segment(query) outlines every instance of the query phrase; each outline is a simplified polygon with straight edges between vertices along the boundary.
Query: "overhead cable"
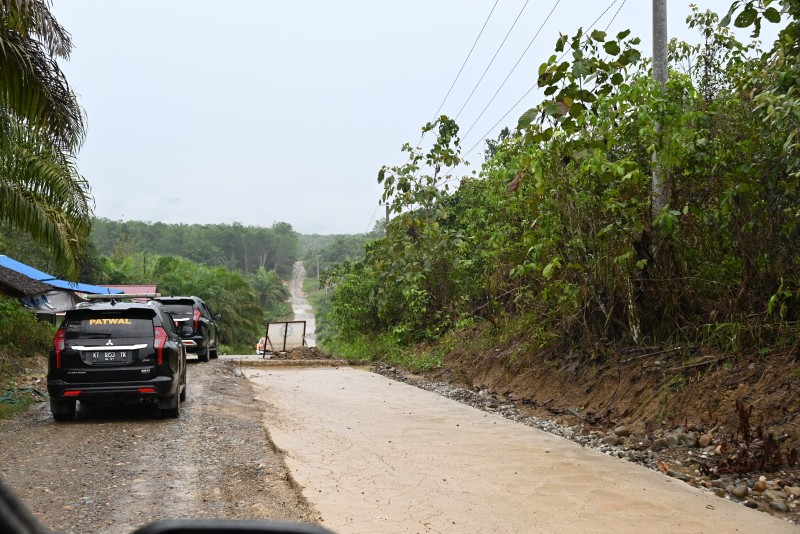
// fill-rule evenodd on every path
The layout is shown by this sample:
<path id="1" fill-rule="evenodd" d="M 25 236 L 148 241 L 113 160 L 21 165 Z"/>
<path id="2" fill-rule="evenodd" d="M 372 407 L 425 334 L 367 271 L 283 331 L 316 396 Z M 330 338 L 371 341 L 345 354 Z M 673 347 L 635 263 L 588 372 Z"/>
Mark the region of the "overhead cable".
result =
<path id="1" fill-rule="evenodd" d="M 499 1 L 500 0 L 496 0 L 480 31 L 473 44 L 469 52 L 445 96 L 434 115 L 432 122 L 437 118 L 447 99 L 451 93 L 464 68 L 472 54 L 494 11 Z"/>
<path id="2" fill-rule="evenodd" d="M 365 231 L 365 233 L 369 233 L 371 229 L 371 226 L 375 218 L 378 209 L 381 205 L 380 201 L 376 206 L 375 208 Z"/>
<path id="3" fill-rule="evenodd" d="M 555 10 L 560 3 L 561 0 L 557 0 L 553 7 L 523 52 L 506 77 L 500 85 L 492 97 L 475 120 L 473 122 L 465 134 L 462 139 L 467 137 L 477 123 L 497 96 L 521 61 L 540 33 L 553 14 Z"/>
<path id="4" fill-rule="evenodd" d="M 525 4 L 523 5 L 514 22 L 509 29 L 494 55 L 463 105 L 455 117 L 456 121 L 461 113 L 469 102 L 483 79 L 499 53 L 519 19 L 528 4 L 529 0 L 526 0 Z"/>
<path id="5" fill-rule="evenodd" d="M 627 1 L 628 0 L 623 0 L 619 7 L 612 18 L 609 22 L 605 29 L 607 32 L 619 13 L 624 6 Z"/>
<path id="6" fill-rule="evenodd" d="M 537 86 L 535 83 L 534 85 L 530 87 L 500 119 L 483 135 L 481 139 L 474 144 L 467 152 L 463 154 L 463 158 L 465 158 L 480 144 L 485 141 L 488 135 L 515 109 Z M 594 21 L 587 31 L 590 31 L 600 20 L 619 0 L 613 0 L 606 8 Z M 450 167 L 445 173 L 446 174 L 451 171 L 454 167 Z M 569 51 L 565 51 L 560 58 L 563 58 Z M 623 0 L 623 5 L 624 3 L 626 0 Z"/>

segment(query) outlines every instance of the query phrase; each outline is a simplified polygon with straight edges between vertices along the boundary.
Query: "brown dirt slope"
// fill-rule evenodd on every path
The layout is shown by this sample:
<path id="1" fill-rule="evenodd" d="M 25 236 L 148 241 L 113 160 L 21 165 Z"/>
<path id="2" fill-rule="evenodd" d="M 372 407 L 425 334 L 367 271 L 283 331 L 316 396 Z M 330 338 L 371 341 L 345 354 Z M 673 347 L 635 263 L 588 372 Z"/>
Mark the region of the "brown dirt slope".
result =
<path id="1" fill-rule="evenodd" d="M 750 358 L 697 353 L 687 357 L 681 350 L 645 349 L 626 352 L 601 361 L 583 361 L 519 355 L 513 346 L 478 352 L 469 349 L 473 344 L 462 342 L 445 358 L 443 367 L 430 373 L 428 377 L 471 389 L 487 389 L 502 398 L 526 407 L 531 415 L 558 417 L 568 423 L 578 422 L 601 431 L 623 424 L 635 432 L 645 434 L 662 429 L 696 429 L 715 433 L 713 443 L 752 441 L 772 433 L 783 455 L 784 464 L 791 459 L 791 450 L 800 448 L 800 390 L 797 386 L 800 373 L 800 363 L 792 353 Z"/>
<path id="2" fill-rule="evenodd" d="M 714 494 L 800 525 L 800 390 L 797 386 L 800 363 L 793 352 L 760 356 L 731 356 L 696 350 L 643 348 L 629 349 L 597 358 L 527 354 L 522 348 L 528 346 L 526 338 L 507 341 L 500 347 L 486 349 L 487 341 L 477 329 L 459 333 L 443 361 L 443 365 L 422 375 L 406 372 L 385 364 L 375 365 L 375 371 L 443 394 L 462 402 L 528 424 L 628 461 L 636 462 Z"/>

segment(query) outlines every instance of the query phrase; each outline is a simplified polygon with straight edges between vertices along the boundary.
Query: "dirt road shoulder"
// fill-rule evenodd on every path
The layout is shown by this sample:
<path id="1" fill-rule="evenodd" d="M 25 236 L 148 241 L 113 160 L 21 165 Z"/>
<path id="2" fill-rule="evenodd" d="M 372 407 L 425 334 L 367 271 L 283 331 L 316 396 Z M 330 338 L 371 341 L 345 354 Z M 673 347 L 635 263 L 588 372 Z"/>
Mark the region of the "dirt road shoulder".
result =
<path id="1" fill-rule="evenodd" d="M 234 362 L 215 361 L 191 364 L 188 371 L 188 397 L 179 420 L 161 420 L 153 407 L 139 404 L 120 407 L 80 406 L 75 422 L 55 424 L 45 403 L 0 424 L 0 475 L 47 528 L 66 533 L 102 532 L 125 533 L 154 520 L 180 518 L 268 519 L 313 522 L 315 516 L 296 488 L 280 454 L 271 445 L 249 382 L 236 372 Z"/>

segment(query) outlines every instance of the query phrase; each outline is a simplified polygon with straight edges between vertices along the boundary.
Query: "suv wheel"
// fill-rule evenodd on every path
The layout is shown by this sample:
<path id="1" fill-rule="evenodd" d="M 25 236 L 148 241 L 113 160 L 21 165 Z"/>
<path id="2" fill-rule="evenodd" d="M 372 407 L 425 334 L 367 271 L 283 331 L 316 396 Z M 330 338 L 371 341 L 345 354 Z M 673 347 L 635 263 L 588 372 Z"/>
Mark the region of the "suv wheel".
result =
<path id="1" fill-rule="evenodd" d="M 210 348 L 210 340 L 207 334 L 207 332 L 203 332 L 203 337 L 202 348 L 198 348 L 197 354 L 200 361 L 203 362 L 208 362 L 210 354 L 211 349 Z"/>
<path id="2" fill-rule="evenodd" d="M 174 401 L 174 407 L 166 408 L 161 408 L 161 413 L 164 418 L 174 419 L 179 418 L 180 414 L 180 399 L 176 398 Z"/>
<path id="3" fill-rule="evenodd" d="M 187 394 L 186 375 L 184 369 L 184 372 L 182 382 L 182 386 L 179 397 L 179 402 L 183 402 L 186 400 Z"/>
<path id="4" fill-rule="evenodd" d="M 60 422 L 73 420 L 76 412 L 76 400 L 57 401 L 51 399 L 51 411 L 54 420 Z"/>

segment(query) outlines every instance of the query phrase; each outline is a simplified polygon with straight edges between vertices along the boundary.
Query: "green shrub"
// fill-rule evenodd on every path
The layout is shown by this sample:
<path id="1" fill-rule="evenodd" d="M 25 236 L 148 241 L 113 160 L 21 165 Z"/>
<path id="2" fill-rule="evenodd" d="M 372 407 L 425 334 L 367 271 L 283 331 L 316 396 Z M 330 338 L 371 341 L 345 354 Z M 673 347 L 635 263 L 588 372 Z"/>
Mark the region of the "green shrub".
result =
<path id="1" fill-rule="evenodd" d="M 55 330 L 52 326 L 37 319 L 34 313 L 22 307 L 15 299 L 6 297 L 0 296 L 0 351 L 22 357 L 26 357 L 47 352 L 51 344 Z"/>

